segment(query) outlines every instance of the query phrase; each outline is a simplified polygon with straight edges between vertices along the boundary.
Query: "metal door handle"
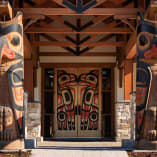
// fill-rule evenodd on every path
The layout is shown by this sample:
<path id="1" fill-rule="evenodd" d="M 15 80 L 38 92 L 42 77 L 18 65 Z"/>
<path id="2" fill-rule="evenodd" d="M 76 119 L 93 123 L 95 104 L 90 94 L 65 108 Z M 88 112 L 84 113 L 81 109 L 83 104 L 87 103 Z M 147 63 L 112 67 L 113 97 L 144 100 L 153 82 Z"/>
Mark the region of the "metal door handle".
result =
<path id="1" fill-rule="evenodd" d="M 78 108 L 77 105 L 76 107 L 75 105 L 75 115 L 77 115 L 78 111 L 77 112 Z"/>
<path id="2" fill-rule="evenodd" d="M 78 115 L 82 114 L 81 113 L 81 106 L 79 104 L 78 109 Z"/>
<path id="3" fill-rule="evenodd" d="M 79 105 L 75 107 L 75 115 L 80 115 L 81 113 L 81 106 Z"/>

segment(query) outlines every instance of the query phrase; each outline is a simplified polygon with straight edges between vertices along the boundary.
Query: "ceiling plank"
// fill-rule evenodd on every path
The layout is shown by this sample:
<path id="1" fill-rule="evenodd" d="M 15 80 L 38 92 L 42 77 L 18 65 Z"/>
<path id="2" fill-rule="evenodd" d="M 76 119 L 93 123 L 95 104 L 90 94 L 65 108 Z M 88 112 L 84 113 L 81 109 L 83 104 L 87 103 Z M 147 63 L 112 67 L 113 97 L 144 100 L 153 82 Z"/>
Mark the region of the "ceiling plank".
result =
<path id="1" fill-rule="evenodd" d="M 50 41 L 58 41 L 55 39 L 51 36 L 47 34 L 39 34 L 42 36 L 46 39 Z"/>
<path id="2" fill-rule="evenodd" d="M 75 56 L 75 55 L 69 52 L 41 52 L 40 51 L 39 56 Z M 87 52 L 89 53 L 84 53 L 79 56 L 114 56 L 115 58 L 116 54 L 115 52 Z"/>
<path id="3" fill-rule="evenodd" d="M 116 56 L 116 53 L 114 52 L 87 52 L 80 55 L 81 56 Z"/>
<path id="4" fill-rule="evenodd" d="M 48 16 L 49 18 L 58 22 L 66 26 L 64 22 L 65 21 L 62 17 L 54 15 L 55 16 Z"/>
<path id="5" fill-rule="evenodd" d="M 125 42 L 121 41 L 117 42 L 113 41 L 98 41 L 100 42 L 96 41 L 98 42 L 87 42 L 80 45 L 81 46 L 95 47 L 100 47 L 98 46 L 102 47 L 100 46 L 104 47 L 108 46 L 106 47 L 110 46 L 108 47 L 112 46 L 110 47 L 114 46 L 119 47 L 124 47 L 125 46 Z"/>
<path id="6" fill-rule="evenodd" d="M 104 20 L 110 17 L 111 16 L 97 16 L 92 20 L 94 24 L 91 26 L 94 26 L 100 23 Z"/>
<path id="7" fill-rule="evenodd" d="M 69 52 L 41 52 L 40 51 L 39 56 L 75 56 L 73 53 Z"/>
<path id="8" fill-rule="evenodd" d="M 117 42 L 113 41 L 108 41 L 102 42 L 96 41 L 98 42 L 87 42 L 78 46 L 82 47 L 86 47 L 84 46 L 91 47 L 99 47 L 97 46 L 102 47 L 124 47 L 125 43 L 126 42 L 121 41 Z M 38 41 L 40 42 L 36 42 L 35 45 L 38 46 L 54 46 L 69 47 L 67 46 L 72 47 L 76 47 L 76 45 L 70 42 L 66 41 L 62 42 L 58 41 Z"/>
<path id="9" fill-rule="evenodd" d="M 44 33 L 59 34 L 128 34 L 133 32 L 130 29 L 126 28 L 111 28 L 107 27 L 101 28 L 89 28 L 80 32 L 76 32 L 76 31 L 70 28 L 62 28 L 46 27 L 38 27 L 40 26 L 37 27 L 33 26 L 29 28 L 24 32 L 27 33 Z"/>
<path id="10" fill-rule="evenodd" d="M 18 11 L 22 11 L 24 15 L 24 16 L 28 14 L 39 14 L 48 16 L 51 15 L 111 15 L 109 16 L 114 15 L 133 15 L 133 16 L 137 14 L 137 12 L 144 12 L 144 9 L 142 8 L 91 8 L 84 12 L 80 14 L 77 13 L 69 9 L 65 8 L 17 8 L 14 10 Z"/>
<path id="11" fill-rule="evenodd" d="M 88 27 L 86 28 L 88 28 L 92 26 L 92 27 L 100 23 L 104 20 L 110 17 L 111 16 L 97 16 L 95 17 L 90 21 L 94 23 Z M 65 24 L 65 20 L 60 16 L 54 15 L 52 16 L 48 16 L 49 18 L 54 20 L 66 26 L 68 25 Z"/>
<path id="12" fill-rule="evenodd" d="M 71 42 L 65 41 L 64 42 L 58 41 L 52 41 L 54 42 L 50 41 L 38 41 L 40 42 L 36 42 L 35 45 L 38 46 L 53 46 L 66 47 L 75 47 L 76 45 Z"/>
<path id="13" fill-rule="evenodd" d="M 39 34 L 42 36 L 46 39 L 50 41 L 51 41 L 60 42 L 58 41 L 51 36 L 47 34 Z M 61 47 L 65 50 L 67 50 L 67 45 L 66 47 Z M 62 34 L 60 34 L 58 35 L 62 37 Z M 72 52 L 71 54 L 73 54 Z"/>
<path id="14" fill-rule="evenodd" d="M 126 14 L 124 15 L 114 15 L 114 19 L 116 20 L 121 19 L 136 19 L 137 15 L 133 15 L 129 14 L 131 15 Z"/>

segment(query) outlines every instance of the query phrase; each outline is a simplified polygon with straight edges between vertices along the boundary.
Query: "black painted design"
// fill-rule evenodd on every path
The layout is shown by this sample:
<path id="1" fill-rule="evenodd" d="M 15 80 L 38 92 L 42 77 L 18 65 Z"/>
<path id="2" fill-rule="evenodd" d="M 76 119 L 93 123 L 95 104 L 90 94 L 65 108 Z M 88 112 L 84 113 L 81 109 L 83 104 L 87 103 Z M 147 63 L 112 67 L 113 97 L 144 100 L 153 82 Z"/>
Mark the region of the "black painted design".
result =
<path id="1" fill-rule="evenodd" d="M 14 53 L 14 57 L 10 59 L 23 59 L 23 56 L 20 54 L 19 53 L 20 50 L 21 52 L 21 48 L 23 47 L 21 47 L 20 46 L 19 51 L 14 50 L 16 49 L 13 49 L 9 43 L 8 38 L 4 36 L 2 37 L 0 37 L 0 42 L 1 40 L 0 45 L 0 63 L 1 61 L 3 56 L 7 55 L 6 54 L 2 54 L 2 49 L 4 46 L 5 44 L 10 51 L 12 50 Z"/>
<path id="2" fill-rule="evenodd" d="M 137 26 L 137 69 L 136 88 L 136 112 L 137 110 L 136 119 L 136 136 L 138 141 L 143 135 L 144 126 L 146 113 L 146 108 L 150 105 L 148 101 L 149 99 L 149 95 L 152 77 L 151 79 L 152 72 L 150 68 L 152 64 L 147 62 L 152 59 L 157 58 L 157 39 L 156 35 L 157 33 L 157 29 L 156 24 L 150 21 L 144 19 L 143 15 L 140 13 L 138 13 L 138 16 L 139 20 Z"/>
<path id="3" fill-rule="evenodd" d="M 63 2 L 61 2 L 69 8 L 77 12 L 78 13 L 82 13 L 87 10 L 98 3 L 97 2 L 96 0 L 91 0 L 91 2 L 87 3 L 89 4 L 83 5 L 83 0 L 77 0 L 77 6 L 73 5 L 72 3 L 67 0 L 63 0 Z"/>
<path id="4" fill-rule="evenodd" d="M 6 27 L 2 28 L 0 24 L 0 36 L 4 36 L 5 35 L 13 32 L 17 32 L 21 34 L 19 35 L 22 35 L 22 29 L 20 25 L 18 24 L 14 24 L 10 25 Z"/>
<path id="5" fill-rule="evenodd" d="M 98 104 L 98 94 L 99 96 L 98 87 L 98 76 L 99 72 L 97 70 L 93 70 L 88 73 L 84 74 L 81 74 L 79 77 L 79 82 L 80 86 L 82 86 L 80 95 L 84 96 L 80 99 L 82 100 L 81 105 L 81 113 L 80 111 L 81 119 L 80 129 L 83 130 L 97 130 L 98 128 L 99 111 Z"/>
<path id="6" fill-rule="evenodd" d="M 23 57 L 23 32 L 22 21 L 22 17 L 21 13 L 18 13 L 15 18 L 9 21 L 0 23 L 0 67 L 1 71 L 0 76 L 2 82 L 0 83 L 4 84 L 0 90 L 1 95 L 0 106 L 4 106 L 4 109 L 8 107 L 4 105 L 8 105 L 12 110 L 12 115 L 13 115 L 12 119 L 8 119 L 8 123 L 10 120 L 10 128 L 15 131 L 7 134 L 8 130 L 9 132 L 8 128 L 4 128 L 5 133 L 2 134 L 2 136 L 5 136 L 5 141 L 9 141 L 7 140 L 10 139 L 10 141 L 25 137 L 24 136 L 24 112 L 23 103 L 24 97 L 23 99 L 24 93 L 24 82 L 23 70 L 24 72 L 23 62 L 24 58 Z M 7 123 L 6 121 L 1 123 L 2 125 L 6 125 Z M 17 149 L 23 146 L 21 145 L 19 146 L 15 146 Z M 3 100 L 2 96 L 3 96 L 7 97 Z M 3 94 L 3 89 L 5 89 L 4 93 Z"/>
<path id="7" fill-rule="evenodd" d="M 93 71 L 91 71 L 88 73 L 77 76 L 76 75 L 71 73 L 67 73 L 66 71 L 60 70 L 58 71 L 57 72 L 57 102 L 58 100 L 57 112 L 58 130 L 75 130 L 75 115 L 80 115 L 81 119 L 80 121 L 81 125 L 81 130 L 97 130 L 98 128 L 99 111 L 98 104 L 98 72 L 97 70 Z M 76 98 L 76 94 L 78 95 L 78 88 L 79 86 L 80 100 L 81 103 L 78 107 L 75 103 Z"/>
<path id="8" fill-rule="evenodd" d="M 58 130 L 75 130 L 75 115 L 74 100 L 76 95 L 75 91 L 76 93 L 75 89 L 74 89 L 77 83 L 77 77 L 75 74 L 67 73 L 67 72 L 63 70 L 59 70 L 58 72 L 57 70 L 57 102 L 58 100 L 57 107 L 57 116 L 58 126 Z"/>
<path id="9" fill-rule="evenodd" d="M 20 87 L 22 87 L 23 89 L 24 85 L 24 79 L 23 68 L 23 64 L 22 62 L 18 62 L 18 63 L 12 66 L 8 71 L 8 80 L 10 85 L 10 89 L 11 95 L 13 106 L 14 108 L 20 111 L 23 111 L 23 106 L 18 106 L 20 105 L 16 103 L 18 102 L 16 102 L 14 93 L 13 88 Z"/>
<path id="10" fill-rule="evenodd" d="M 76 34 L 76 40 L 75 40 L 69 36 L 67 34 L 66 39 L 74 43 L 75 45 L 76 43 L 76 47 L 75 50 L 69 47 L 66 48 L 67 50 L 78 56 L 85 52 L 86 51 L 87 51 L 90 49 L 87 47 L 82 50 L 81 49 L 80 45 L 82 44 L 91 38 L 90 36 L 84 37 L 81 41 L 80 37 L 80 34 Z M 76 26 L 72 24 L 67 21 L 64 22 L 66 25 L 78 32 L 82 31 L 87 28 L 93 24 L 93 21 L 91 21 L 87 23 L 82 26 L 81 25 L 81 19 L 77 19 L 77 26 Z"/>

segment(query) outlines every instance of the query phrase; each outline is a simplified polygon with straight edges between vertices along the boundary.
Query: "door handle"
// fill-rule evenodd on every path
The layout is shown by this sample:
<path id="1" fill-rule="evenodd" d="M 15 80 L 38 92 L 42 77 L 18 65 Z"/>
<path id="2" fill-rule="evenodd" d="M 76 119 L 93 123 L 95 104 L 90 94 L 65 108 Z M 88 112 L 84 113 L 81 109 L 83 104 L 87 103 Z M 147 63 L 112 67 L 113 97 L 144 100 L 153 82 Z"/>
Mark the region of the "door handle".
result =
<path id="1" fill-rule="evenodd" d="M 75 107 L 75 115 L 80 115 L 81 113 L 81 106 L 79 105 Z"/>
<path id="2" fill-rule="evenodd" d="M 78 111 L 77 112 L 78 108 L 76 105 L 75 110 L 75 115 L 77 115 Z"/>
<path id="3" fill-rule="evenodd" d="M 78 109 L 78 115 L 82 114 L 81 113 L 81 106 L 79 104 Z"/>

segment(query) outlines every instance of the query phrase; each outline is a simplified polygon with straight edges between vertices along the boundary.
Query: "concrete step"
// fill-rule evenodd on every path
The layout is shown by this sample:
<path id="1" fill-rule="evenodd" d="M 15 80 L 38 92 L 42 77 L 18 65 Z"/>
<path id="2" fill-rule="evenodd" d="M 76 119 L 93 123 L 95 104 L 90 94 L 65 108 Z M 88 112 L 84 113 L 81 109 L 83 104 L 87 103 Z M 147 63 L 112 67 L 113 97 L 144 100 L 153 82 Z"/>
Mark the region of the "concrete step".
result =
<path id="1" fill-rule="evenodd" d="M 32 157 L 73 157 L 128 157 L 127 152 L 121 146 L 121 142 L 116 142 L 108 141 L 110 142 L 99 141 L 94 142 L 92 141 L 88 142 L 84 142 L 76 141 L 78 142 L 63 141 L 65 142 L 59 141 L 46 141 L 42 142 L 38 142 L 38 144 L 37 149 L 32 149 Z"/>
<path id="2" fill-rule="evenodd" d="M 80 147 L 84 147 L 82 148 L 89 147 L 96 147 L 105 148 L 103 147 L 108 148 L 110 147 L 115 148 L 120 148 L 122 147 L 122 143 L 121 142 L 111 141 L 45 141 L 41 142 L 37 142 L 37 144 L 38 148 L 47 147 L 76 147 L 74 148 Z"/>
<path id="3" fill-rule="evenodd" d="M 48 148 L 50 149 L 33 149 L 32 152 L 32 157 L 128 157 L 128 155 L 126 151 L 122 150 L 105 150 L 93 149 L 87 150 L 89 149 L 83 150 L 67 150 L 54 149 Z"/>

